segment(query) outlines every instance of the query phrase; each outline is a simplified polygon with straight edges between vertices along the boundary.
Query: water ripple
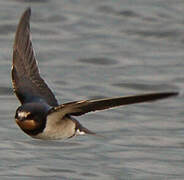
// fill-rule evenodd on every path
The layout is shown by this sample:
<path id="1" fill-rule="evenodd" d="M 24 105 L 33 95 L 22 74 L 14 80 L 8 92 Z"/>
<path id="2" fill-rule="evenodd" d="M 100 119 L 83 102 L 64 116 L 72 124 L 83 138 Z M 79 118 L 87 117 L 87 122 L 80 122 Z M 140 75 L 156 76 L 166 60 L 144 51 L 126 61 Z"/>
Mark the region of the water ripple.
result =
<path id="1" fill-rule="evenodd" d="M 117 64 L 117 61 L 112 59 L 104 58 L 86 58 L 84 59 L 80 59 L 77 61 L 84 63 L 86 63 L 96 65 L 112 65 Z"/>

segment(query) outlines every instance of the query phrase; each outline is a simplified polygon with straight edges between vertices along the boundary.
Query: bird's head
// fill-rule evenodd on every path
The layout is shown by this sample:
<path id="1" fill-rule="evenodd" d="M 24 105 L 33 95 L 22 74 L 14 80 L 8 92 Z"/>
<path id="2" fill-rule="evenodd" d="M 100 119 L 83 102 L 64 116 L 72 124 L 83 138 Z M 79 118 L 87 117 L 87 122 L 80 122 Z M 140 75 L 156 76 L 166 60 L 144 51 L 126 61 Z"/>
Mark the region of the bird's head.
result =
<path id="1" fill-rule="evenodd" d="M 26 133 L 30 135 L 35 135 L 41 132 L 42 132 L 45 127 L 46 122 L 46 118 L 49 108 L 43 104 L 39 103 L 28 103 L 19 107 L 16 111 L 15 118 L 16 122 L 22 130 Z"/>

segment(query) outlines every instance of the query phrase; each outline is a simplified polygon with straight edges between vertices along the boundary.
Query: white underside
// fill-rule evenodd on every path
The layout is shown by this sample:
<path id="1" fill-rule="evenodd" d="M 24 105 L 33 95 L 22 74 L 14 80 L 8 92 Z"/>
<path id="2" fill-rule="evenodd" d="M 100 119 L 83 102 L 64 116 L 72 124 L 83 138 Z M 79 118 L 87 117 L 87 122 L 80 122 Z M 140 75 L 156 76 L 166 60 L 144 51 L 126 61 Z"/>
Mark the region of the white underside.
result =
<path id="1" fill-rule="evenodd" d="M 36 135 L 37 136 L 32 136 L 33 138 L 47 140 L 58 140 L 65 139 L 69 138 L 73 136 L 83 135 L 87 134 L 85 132 L 81 131 L 78 129 L 75 133 L 74 135 L 70 136 L 68 136 L 68 133 L 60 132 L 62 133 L 56 132 L 58 133 L 54 133 L 51 131 L 45 131 Z"/>
<path id="2" fill-rule="evenodd" d="M 69 138 L 73 136 L 79 135 L 83 135 L 86 133 L 82 131 L 81 132 L 78 128 L 77 132 L 75 129 L 76 127 L 76 123 L 71 119 L 66 117 L 58 122 L 55 118 L 57 117 L 55 116 L 48 116 L 46 126 L 43 132 L 36 135 L 37 136 L 32 136 L 33 138 L 49 140 L 54 140 L 65 139 Z"/>
<path id="3" fill-rule="evenodd" d="M 84 135 L 87 134 L 83 131 L 81 131 L 78 129 L 77 128 L 76 135 Z"/>

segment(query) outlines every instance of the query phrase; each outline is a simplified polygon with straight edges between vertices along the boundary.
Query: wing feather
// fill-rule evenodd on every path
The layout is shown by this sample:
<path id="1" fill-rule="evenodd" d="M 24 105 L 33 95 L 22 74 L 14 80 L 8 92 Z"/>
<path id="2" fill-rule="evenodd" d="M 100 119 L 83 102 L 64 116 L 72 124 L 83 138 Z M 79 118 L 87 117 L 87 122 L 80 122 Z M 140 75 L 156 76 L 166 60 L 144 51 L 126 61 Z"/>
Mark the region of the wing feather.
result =
<path id="1" fill-rule="evenodd" d="M 178 95 L 178 93 L 176 92 L 159 92 L 161 93 L 156 93 L 144 94 L 132 96 L 123 97 L 109 98 L 93 100 L 88 100 L 71 102 L 69 103 L 63 104 L 54 108 L 50 110 L 49 114 L 55 113 L 55 115 L 61 119 L 65 116 L 68 115 L 79 116 L 89 112 L 100 110 L 103 110 L 111 108 L 118 106 L 120 106 L 138 103 L 148 102 L 166 98 L 169 98 L 167 97 Z"/>
<path id="2" fill-rule="evenodd" d="M 40 77 L 39 70 L 37 66 L 37 62 L 35 56 L 30 37 L 30 22 L 31 10 L 29 7 L 23 14 L 21 18 L 16 32 L 14 44 L 13 49 L 13 55 L 12 76 L 12 80 L 14 91 L 18 98 L 22 104 L 26 102 L 39 100 L 44 101 L 51 106 L 57 106 L 58 104 L 56 99 L 54 95 L 43 79 Z"/>

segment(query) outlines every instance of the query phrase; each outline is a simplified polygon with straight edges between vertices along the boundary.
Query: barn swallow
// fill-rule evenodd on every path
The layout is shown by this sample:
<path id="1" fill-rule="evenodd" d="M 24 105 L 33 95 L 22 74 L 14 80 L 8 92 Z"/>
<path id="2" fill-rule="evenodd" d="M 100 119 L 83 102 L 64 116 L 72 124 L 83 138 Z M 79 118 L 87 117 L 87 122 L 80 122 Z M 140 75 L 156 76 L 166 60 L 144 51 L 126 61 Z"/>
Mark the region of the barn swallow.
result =
<path id="1" fill-rule="evenodd" d="M 76 101 L 63 104 L 59 105 L 54 95 L 51 90 L 45 82 L 40 76 L 39 71 L 32 44 L 30 37 L 30 23 L 31 9 L 27 8 L 23 14 L 18 25 L 15 37 L 13 49 L 12 81 L 14 91 L 21 104 L 21 106 L 17 108 L 16 112 L 15 117 L 16 122 L 21 129 L 27 134 L 34 138 L 50 140 L 63 139 L 72 137 L 76 135 L 90 134 L 95 135 L 95 133 L 89 130 L 80 124 L 73 116 L 79 116 L 89 112 L 111 108 L 118 106 L 152 101 L 166 98 L 172 96 L 179 94 L 176 92 L 162 92 L 123 97 L 107 98 L 103 99 L 89 100 Z"/>

